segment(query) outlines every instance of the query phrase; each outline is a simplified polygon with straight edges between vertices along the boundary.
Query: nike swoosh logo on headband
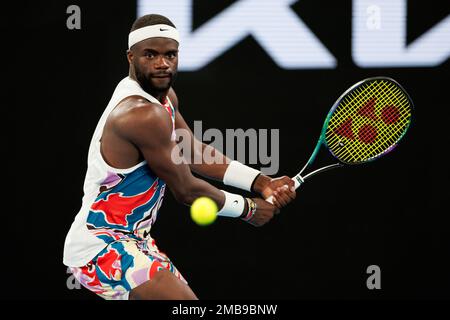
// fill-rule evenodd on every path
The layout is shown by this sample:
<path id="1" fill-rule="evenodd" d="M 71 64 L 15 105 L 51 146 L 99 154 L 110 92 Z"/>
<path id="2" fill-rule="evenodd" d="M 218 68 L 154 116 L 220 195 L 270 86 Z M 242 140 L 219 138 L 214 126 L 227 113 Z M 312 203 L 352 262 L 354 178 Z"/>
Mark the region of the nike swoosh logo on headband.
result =
<path id="1" fill-rule="evenodd" d="M 164 29 L 160 28 L 160 31 L 168 31 L 170 29 Z"/>

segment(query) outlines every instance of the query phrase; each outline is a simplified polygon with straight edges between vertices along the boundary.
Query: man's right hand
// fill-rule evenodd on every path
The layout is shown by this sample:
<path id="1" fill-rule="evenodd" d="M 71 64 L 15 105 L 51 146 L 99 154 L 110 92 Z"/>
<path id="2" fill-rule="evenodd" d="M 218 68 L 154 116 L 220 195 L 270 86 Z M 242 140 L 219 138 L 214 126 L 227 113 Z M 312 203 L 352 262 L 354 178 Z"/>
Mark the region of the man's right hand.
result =
<path id="1" fill-rule="evenodd" d="M 263 199 L 259 198 L 252 198 L 252 199 L 256 204 L 257 208 L 255 213 L 254 216 L 247 222 L 253 225 L 258 227 L 263 225 L 265 224 L 272 219 L 274 215 L 279 213 L 280 212 L 278 208 Z"/>

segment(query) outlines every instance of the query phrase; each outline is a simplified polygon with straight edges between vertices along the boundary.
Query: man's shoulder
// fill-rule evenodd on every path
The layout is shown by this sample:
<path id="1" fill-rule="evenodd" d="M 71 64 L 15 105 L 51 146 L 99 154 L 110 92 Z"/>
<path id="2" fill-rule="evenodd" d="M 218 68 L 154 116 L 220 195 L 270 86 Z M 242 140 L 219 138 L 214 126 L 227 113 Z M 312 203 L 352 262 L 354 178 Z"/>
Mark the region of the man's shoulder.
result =
<path id="1" fill-rule="evenodd" d="M 130 96 L 121 101 L 111 113 L 108 120 L 112 126 L 113 129 L 119 133 L 127 135 L 130 131 L 141 130 L 147 128 L 160 128 L 171 127 L 171 120 L 169 115 L 159 104 L 153 103 L 140 96 Z"/>
<path id="2" fill-rule="evenodd" d="M 121 101 L 116 107 L 110 114 L 111 120 L 118 121 L 123 121 L 128 119 L 137 120 L 150 120 L 155 117 L 159 117 L 159 116 L 164 114 L 160 105 L 156 103 L 153 103 L 141 96 L 129 96 Z"/>

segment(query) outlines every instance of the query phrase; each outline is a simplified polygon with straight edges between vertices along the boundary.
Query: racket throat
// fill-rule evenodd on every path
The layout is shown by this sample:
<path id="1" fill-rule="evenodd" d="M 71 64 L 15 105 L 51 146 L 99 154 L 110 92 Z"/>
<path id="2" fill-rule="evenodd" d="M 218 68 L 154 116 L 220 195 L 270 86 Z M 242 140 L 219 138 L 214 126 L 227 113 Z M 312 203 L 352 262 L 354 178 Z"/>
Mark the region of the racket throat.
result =
<path id="1" fill-rule="evenodd" d="M 331 170 L 331 169 L 338 168 L 344 166 L 342 163 L 336 163 L 334 164 L 328 165 L 313 171 L 307 174 L 302 177 L 303 181 L 319 173 Z"/>
<path id="2" fill-rule="evenodd" d="M 294 180 L 294 186 L 296 190 L 300 185 L 304 183 L 304 178 L 299 174 L 298 174 L 294 177 L 293 182 Z"/>

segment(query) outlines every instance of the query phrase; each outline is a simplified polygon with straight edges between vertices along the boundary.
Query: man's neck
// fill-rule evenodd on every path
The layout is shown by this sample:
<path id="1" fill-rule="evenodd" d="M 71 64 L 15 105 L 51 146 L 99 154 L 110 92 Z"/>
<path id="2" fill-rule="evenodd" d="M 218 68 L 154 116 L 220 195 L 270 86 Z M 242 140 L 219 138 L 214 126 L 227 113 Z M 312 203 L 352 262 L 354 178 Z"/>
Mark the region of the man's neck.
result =
<path id="1" fill-rule="evenodd" d="M 164 104 L 166 101 L 166 97 L 168 93 L 169 90 L 162 91 L 158 91 L 152 90 L 149 88 L 141 84 L 137 79 L 134 74 L 130 73 L 129 72 L 129 77 L 138 83 L 141 88 L 147 93 L 155 98 L 162 104 Z"/>

